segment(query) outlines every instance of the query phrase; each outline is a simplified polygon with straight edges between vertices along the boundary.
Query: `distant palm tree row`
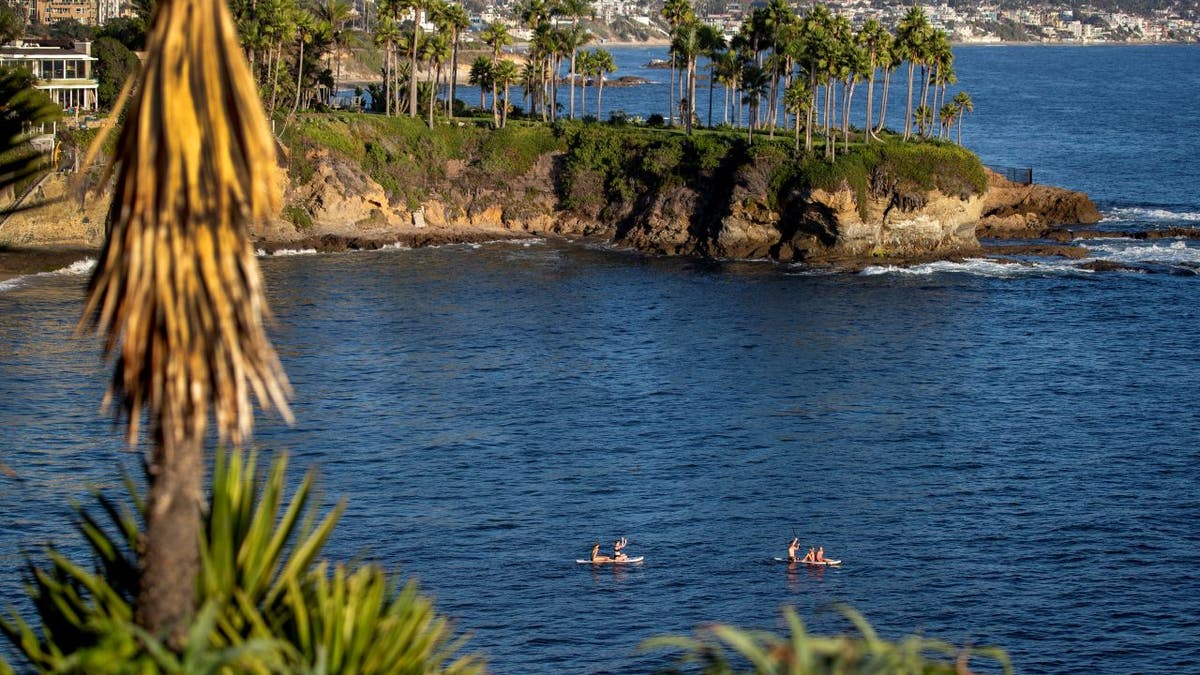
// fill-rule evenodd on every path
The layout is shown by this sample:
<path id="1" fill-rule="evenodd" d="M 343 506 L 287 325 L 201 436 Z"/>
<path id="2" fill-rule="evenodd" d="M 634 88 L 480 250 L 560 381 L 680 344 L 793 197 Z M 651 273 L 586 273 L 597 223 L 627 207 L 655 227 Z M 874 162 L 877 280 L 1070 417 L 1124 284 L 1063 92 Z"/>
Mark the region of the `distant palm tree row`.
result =
<path id="1" fill-rule="evenodd" d="M 790 126 L 797 146 L 812 152 L 816 130 L 824 136 L 827 158 L 848 147 L 853 134 L 850 121 L 858 87 L 865 82 L 864 128 L 857 134 L 865 144 L 877 139 L 886 125 L 888 93 L 893 74 L 904 65 L 907 76 L 903 137 L 949 138 L 956 124 L 960 143 L 963 117 L 974 108 L 965 91 L 949 97 L 946 88 L 956 83 L 953 54 L 946 33 L 932 27 L 922 7 L 914 5 L 891 31 L 872 18 L 857 28 L 819 3 L 800 15 L 784 0 L 771 0 L 751 13 L 731 39 L 696 17 L 692 0 L 665 0 L 660 14 L 671 29 L 671 69 L 667 121 L 672 127 L 678 120 L 689 134 L 700 121 L 695 116 L 699 59 L 707 58 L 709 114 L 707 125 L 713 127 L 714 91 L 722 86 L 721 124 L 770 134 Z M 479 37 L 491 54 L 478 56 L 471 65 L 469 83 L 480 87 L 480 109 L 487 109 L 487 92 L 495 127 L 507 123 L 511 86 L 520 85 L 531 113 L 546 121 L 585 114 L 587 83 L 596 83 L 595 117 L 600 117 L 605 76 L 617 70 L 611 54 L 604 49 L 582 50 L 594 37 L 579 22 L 593 12 L 588 0 L 522 0 L 515 17 L 531 34 L 523 66 L 501 55 L 514 40 L 508 24 L 498 21 L 485 26 Z M 235 5 L 242 41 L 269 111 L 278 111 L 285 92 L 291 94 L 291 113 L 315 101 L 327 102 L 340 85 L 342 54 L 357 34 L 346 28 L 353 15 L 347 0 L 237 0 Z M 371 87 L 381 113 L 425 117 L 432 126 L 436 111 L 453 118 L 461 37 L 470 24 L 463 7 L 440 0 L 378 0 L 375 17 L 361 20 L 382 56 L 380 85 Z M 566 101 L 559 101 L 563 82 L 567 85 Z M 876 103 L 876 83 L 881 83 L 882 94 Z M 435 30 L 422 32 L 427 19 Z M 576 107 L 577 82 L 582 93 Z"/>
<path id="2" fill-rule="evenodd" d="M 957 122 L 960 143 L 962 116 L 974 108 L 969 95 L 962 91 L 947 101 L 947 86 L 956 83 L 951 46 L 945 33 L 932 27 L 920 5 L 910 8 L 893 33 L 871 18 L 855 31 L 847 18 L 833 14 L 826 6 L 818 4 L 799 16 L 785 0 L 769 0 L 766 6 L 754 10 L 730 40 L 696 18 L 690 0 L 666 0 L 661 15 L 672 30 L 671 54 L 670 123 L 676 110 L 689 134 L 696 120 L 696 62 L 700 55 L 709 58 L 709 123 L 712 127 L 712 89 L 719 83 L 724 91 L 722 123 L 742 127 L 743 104 L 748 114 L 744 125 L 752 138 L 753 130 L 766 128 L 772 137 L 779 126 L 780 100 L 783 111 L 790 114 L 798 148 L 803 128 L 805 149 L 813 150 L 813 129 L 821 129 L 826 139 L 825 152 L 830 159 L 836 156 L 838 134 L 847 149 L 851 137 L 850 118 L 856 88 L 865 80 L 867 87 L 862 141 L 869 143 L 883 131 L 886 117 L 887 93 L 893 72 L 907 63 L 908 87 L 903 138 L 908 141 L 915 133 L 928 138 L 934 134 L 934 110 L 938 110 L 937 137 L 946 139 Z M 882 77 L 883 90 L 875 123 L 875 84 Z M 920 93 L 914 108 L 914 82 L 920 82 Z M 680 87 L 675 89 L 675 70 L 680 72 Z M 737 118 L 731 119 L 731 97 Z"/>

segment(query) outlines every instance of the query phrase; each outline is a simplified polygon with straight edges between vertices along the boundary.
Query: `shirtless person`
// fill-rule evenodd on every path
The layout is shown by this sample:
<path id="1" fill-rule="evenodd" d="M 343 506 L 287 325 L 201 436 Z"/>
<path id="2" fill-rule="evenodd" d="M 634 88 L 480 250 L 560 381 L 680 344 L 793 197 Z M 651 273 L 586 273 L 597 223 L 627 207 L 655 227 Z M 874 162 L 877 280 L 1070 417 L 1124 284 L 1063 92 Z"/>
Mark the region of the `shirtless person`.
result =
<path id="1" fill-rule="evenodd" d="M 816 553 L 815 562 L 824 562 L 825 560 L 823 550 L 823 546 L 819 546 Z"/>
<path id="2" fill-rule="evenodd" d="M 592 563 L 605 562 L 610 562 L 614 559 L 610 557 L 599 553 L 600 546 L 597 540 L 593 546 L 591 552 L 590 559 Z"/>
<path id="3" fill-rule="evenodd" d="M 802 562 L 816 562 L 816 555 L 814 550 L 811 546 L 807 554 L 803 557 Z"/>
<path id="4" fill-rule="evenodd" d="M 789 545 L 787 551 L 787 558 L 788 562 L 796 562 L 798 559 L 796 554 L 799 548 L 798 536 L 792 540 Z"/>

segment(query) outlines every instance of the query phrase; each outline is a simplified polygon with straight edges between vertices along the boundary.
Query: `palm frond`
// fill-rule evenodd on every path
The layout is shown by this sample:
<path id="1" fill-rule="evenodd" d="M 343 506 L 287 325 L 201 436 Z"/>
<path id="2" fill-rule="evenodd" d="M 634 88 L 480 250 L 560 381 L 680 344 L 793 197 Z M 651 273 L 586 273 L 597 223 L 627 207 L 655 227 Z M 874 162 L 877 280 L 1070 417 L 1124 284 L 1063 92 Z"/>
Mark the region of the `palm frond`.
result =
<path id="1" fill-rule="evenodd" d="M 83 321 L 105 335 L 105 354 L 119 350 L 108 396 L 128 423 L 128 439 L 136 441 L 143 407 L 165 449 L 194 446 L 203 440 L 211 405 L 220 439 L 239 446 L 252 430 L 251 393 L 263 408 L 275 408 L 290 421 L 288 381 L 262 326 L 267 311 L 260 274 L 246 230 L 276 217 L 279 207 L 274 143 L 225 3 L 219 0 L 170 0 L 159 3 L 147 41 L 147 59 L 134 85 L 108 174 L 115 179 L 106 240 L 89 286 Z M 95 154 L 105 141 L 107 131 L 96 138 L 89 154 Z"/>

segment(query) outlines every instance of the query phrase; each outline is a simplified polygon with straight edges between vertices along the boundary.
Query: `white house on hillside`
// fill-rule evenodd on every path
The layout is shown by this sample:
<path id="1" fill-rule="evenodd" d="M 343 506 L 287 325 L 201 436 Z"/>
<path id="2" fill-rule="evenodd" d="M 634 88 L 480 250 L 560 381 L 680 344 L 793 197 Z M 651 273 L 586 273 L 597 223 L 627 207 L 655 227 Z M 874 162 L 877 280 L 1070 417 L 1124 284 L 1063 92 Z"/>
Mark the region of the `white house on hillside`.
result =
<path id="1" fill-rule="evenodd" d="M 44 91 L 66 111 L 95 111 L 98 107 L 98 81 L 93 77 L 92 65 L 97 59 L 91 55 L 91 43 L 31 38 L 21 38 L 0 47 L 0 65 L 25 67 L 38 79 L 35 86 Z"/>

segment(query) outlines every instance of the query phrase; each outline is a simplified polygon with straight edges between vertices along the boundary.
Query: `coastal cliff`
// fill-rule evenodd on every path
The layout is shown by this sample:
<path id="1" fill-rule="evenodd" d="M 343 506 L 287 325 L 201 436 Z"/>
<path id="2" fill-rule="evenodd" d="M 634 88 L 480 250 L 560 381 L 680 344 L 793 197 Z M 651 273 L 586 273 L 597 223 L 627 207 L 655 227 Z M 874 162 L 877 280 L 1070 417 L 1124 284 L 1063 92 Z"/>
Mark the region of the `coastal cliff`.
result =
<path id="1" fill-rule="evenodd" d="M 291 145 L 289 213 L 298 227 L 269 232 L 266 246 L 372 247 L 396 241 L 404 243 L 548 233 L 597 238 L 652 254 L 736 258 L 770 258 L 782 261 L 841 261 L 869 257 L 925 258 L 964 255 L 980 250 L 974 229 L 981 216 L 988 177 L 973 154 L 950 144 L 881 144 L 840 158 L 832 165 L 819 158 L 797 161 L 783 142 L 749 143 L 739 134 L 686 136 L 666 131 L 578 124 L 484 132 L 475 146 L 433 165 L 418 162 L 395 141 L 366 140 L 365 160 L 352 161 L 325 146 L 299 139 Z M 447 145 L 435 134 L 427 150 L 443 153 Z M 462 148 L 470 130 L 448 135 Z"/>
<path id="2" fill-rule="evenodd" d="M 1084 195 L 1042 186 L 1022 189 L 986 172 L 972 153 L 950 144 L 879 144 L 855 149 L 832 164 L 819 157 L 796 160 L 784 140 L 747 142 L 741 134 L 684 134 L 661 130 L 576 124 L 526 126 L 494 131 L 470 123 L 427 129 L 412 120 L 362 115 L 313 116 L 303 119 L 281 151 L 281 177 L 286 189 L 284 219 L 255 234 L 263 249 L 314 247 L 322 250 L 479 241 L 544 234 L 594 238 L 652 254 L 838 263 L 871 258 L 926 259 L 979 253 L 978 236 L 991 236 L 998 224 L 1046 225 L 1088 221 L 1095 209 Z M 103 219 L 102 199 L 82 209 L 67 203 L 13 217 L 0 228 L 0 237 L 13 245 L 97 245 Z M 47 180 L 47 192 L 64 180 Z"/>

